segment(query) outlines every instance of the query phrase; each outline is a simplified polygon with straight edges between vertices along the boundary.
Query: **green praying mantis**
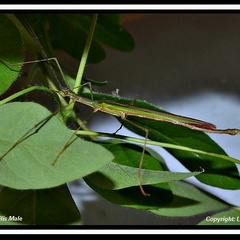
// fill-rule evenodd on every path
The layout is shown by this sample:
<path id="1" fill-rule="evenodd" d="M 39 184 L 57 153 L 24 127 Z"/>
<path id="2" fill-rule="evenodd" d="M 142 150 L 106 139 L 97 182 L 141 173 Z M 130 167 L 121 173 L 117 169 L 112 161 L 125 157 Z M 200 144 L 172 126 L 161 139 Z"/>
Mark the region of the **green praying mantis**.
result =
<path id="1" fill-rule="evenodd" d="M 64 97 L 68 97 L 75 101 L 79 102 L 92 108 L 93 108 L 93 113 L 100 111 L 101 112 L 121 118 L 123 121 L 127 121 L 137 127 L 140 128 L 146 132 L 145 141 L 143 150 L 140 161 L 138 173 L 139 186 L 141 191 L 144 196 L 150 196 L 150 194 L 145 192 L 142 185 L 141 180 L 141 168 L 143 163 L 144 157 L 144 153 L 147 141 L 148 135 L 148 129 L 139 126 L 135 123 L 127 119 L 128 116 L 141 118 L 148 119 L 156 121 L 160 121 L 167 122 L 178 125 L 186 127 L 193 130 L 200 131 L 208 133 L 216 133 L 223 134 L 236 135 L 240 133 L 240 129 L 217 129 L 215 125 L 211 123 L 200 120 L 195 119 L 174 114 L 151 110 L 139 107 L 132 106 L 130 105 L 117 103 L 112 101 L 105 100 L 101 100 L 95 101 L 79 96 L 72 92 L 64 90 L 56 91 Z"/>
<path id="2" fill-rule="evenodd" d="M 69 97 L 73 100 L 79 102 L 92 108 L 94 113 L 98 111 L 114 116 L 119 117 L 124 120 L 127 120 L 127 116 L 137 117 L 141 118 L 150 119 L 155 121 L 159 121 L 170 122 L 170 123 L 186 127 L 195 130 L 210 133 L 217 133 L 224 134 L 235 135 L 240 133 L 240 129 L 232 128 L 234 129 L 217 129 L 215 125 L 211 123 L 204 121 L 182 116 L 170 113 L 167 113 L 133 106 L 125 104 L 121 104 L 113 101 L 107 100 L 98 100 L 96 101 L 76 95 L 75 93 L 63 89 L 60 91 L 54 90 L 59 94 L 64 97 Z"/>

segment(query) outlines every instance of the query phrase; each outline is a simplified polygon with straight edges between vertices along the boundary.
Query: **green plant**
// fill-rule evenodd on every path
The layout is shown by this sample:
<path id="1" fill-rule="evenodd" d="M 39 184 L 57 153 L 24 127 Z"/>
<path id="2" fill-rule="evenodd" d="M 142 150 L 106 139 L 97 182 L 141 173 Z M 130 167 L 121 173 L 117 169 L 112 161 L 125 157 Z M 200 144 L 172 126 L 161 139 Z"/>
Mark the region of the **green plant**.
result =
<path id="1" fill-rule="evenodd" d="M 78 225 L 84 223 L 67 187 L 68 182 L 81 178 L 95 191 L 107 200 L 117 205 L 149 211 L 160 216 L 185 217 L 208 212 L 225 210 L 232 214 L 238 215 L 240 210 L 184 181 L 187 177 L 194 176 L 203 183 L 224 189 L 239 190 L 239 175 L 236 165 L 240 160 L 232 158 L 205 133 L 167 122 L 162 122 L 136 117 L 127 117 L 131 122 L 119 120 L 125 127 L 145 137 L 148 129 L 149 144 L 164 147 L 190 171 L 186 173 L 169 171 L 164 159 L 151 149 L 146 148 L 143 164 L 141 168 L 141 183 L 150 196 L 144 196 L 139 189 L 139 180 L 137 176 L 140 161 L 144 148 L 145 140 L 115 134 L 97 133 L 90 131 L 72 99 L 66 99 L 57 93 L 62 85 L 71 89 L 75 93 L 89 99 L 100 100 L 109 100 L 119 104 L 131 105 L 152 110 L 162 110 L 144 101 L 128 99 L 95 92 L 88 88 L 86 83 L 100 86 L 106 83 L 84 78 L 85 63 L 96 64 L 104 59 L 105 53 L 102 44 L 124 52 L 131 52 L 134 48 L 134 42 L 131 36 L 120 24 L 118 14 L 85 14 L 48 14 L 0 15 L 1 42 L 0 57 L 1 82 L 0 89 L 1 98 L 0 105 L 0 145 L 0 183 L 3 187 L 0 194 L 0 214 L 5 217 L 0 221 L 1 224 L 34 224 L 39 225 L 74 224 Z M 80 61 L 78 74 L 74 74 L 61 63 L 61 56 L 58 57 L 61 67 L 54 61 L 55 51 L 59 49 L 68 55 Z M 27 77 L 23 76 L 16 81 L 21 83 L 20 89 L 11 93 L 11 87 L 21 71 L 22 63 L 27 61 L 23 55 L 28 55 L 29 60 L 36 63 L 24 65 L 29 68 Z M 42 104 L 28 102 L 27 93 L 38 94 L 40 91 L 49 97 L 48 106 L 51 112 Z M 111 136 L 108 141 L 99 140 L 98 136 Z M 72 130 L 65 125 L 77 129 L 82 128 L 78 131 Z M 137 146 L 134 142 L 142 143 L 143 147 Z"/>

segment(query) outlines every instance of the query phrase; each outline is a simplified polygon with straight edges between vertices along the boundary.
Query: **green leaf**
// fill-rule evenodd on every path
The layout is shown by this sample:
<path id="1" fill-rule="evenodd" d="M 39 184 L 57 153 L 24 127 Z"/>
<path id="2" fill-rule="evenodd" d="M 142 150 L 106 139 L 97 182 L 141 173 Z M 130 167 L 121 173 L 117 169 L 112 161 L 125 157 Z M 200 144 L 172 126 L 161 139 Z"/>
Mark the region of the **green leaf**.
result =
<path id="1" fill-rule="evenodd" d="M 23 225 L 82 225 L 81 216 L 75 203 L 66 185 L 61 186 L 56 188 L 44 190 L 27 190 L 21 191 L 8 188 L 4 187 L 0 193 L 0 216 L 1 214 L 0 223 L 2 225 L 14 225 L 18 224 Z"/>
<path id="2" fill-rule="evenodd" d="M 72 142 L 62 153 L 54 166 L 52 165 L 57 156 L 64 148 L 73 135 L 71 131 L 55 116 L 49 118 L 51 113 L 45 108 L 38 104 L 29 102 L 23 103 L 16 102 L 7 104 L 0 107 L 0 157 L 3 156 L 0 162 L 0 184 L 17 189 L 36 189 L 49 188 L 61 185 L 67 182 L 78 179 L 94 172 L 108 163 L 113 159 L 113 155 L 100 145 L 85 141 L 79 138 L 74 139 Z M 41 120 L 43 124 L 34 128 Z"/>
<path id="3" fill-rule="evenodd" d="M 158 209 L 163 206 L 170 203 L 173 199 L 172 193 L 169 189 L 167 184 L 157 184 L 153 186 L 147 185 L 149 186 L 144 186 L 144 190 L 148 193 L 151 193 L 151 195 L 146 197 L 141 192 L 139 188 L 140 187 L 131 187 L 123 189 L 117 190 L 107 190 L 94 185 L 90 180 L 89 182 L 89 178 L 84 178 L 84 179 L 89 186 L 106 200 L 112 203 L 123 206 L 128 207 L 139 209 Z"/>
<path id="4" fill-rule="evenodd" d="M 125 188 L 135 186 L 139 186 L 139 181 L 138 176 L 140 157 L 141 159 L 141 153 L 135 149 L 138 146 L 125 144 L 111 144 L 110 146 L 106 146 L 115 156 L 114 162 L 112 162 L 102 168 L 96 172 L 88 176 L 88 180 L 96 186 L 100 187 L 104 189 L 109 189 L 113 190 Z M 144 164 L 141 170 L 141 181 L 142 185 L 149 185 L 161 183 L 167 183 L 173 181 L 180 180 L 200 174 L 200 172 L 189 173 L 187 172 L 178 172 L 160 171 L 161 167 L 159 166 L 159 162 L 146 152 L 144 158 Z"/>
<path id="5" fill-rule="evenodd" d="M 144 196 L 140 190 L 137 174 L 137 170 L 141 156 L 142 148 L 136 145 L 124 143 L 120 141 L 113 140 L 109 140 L 104 143 L 105 148 L 109 149 L 115 156 L 114 163 L 111 163 L 99 170 L 96 174 L 92 174 L 84 178 L 86 182 L 92 189 L 100 194 L 105 199 L 115 204 L 140 209 L 154 209 L 171 202 L 173 198 L 167 183 L 163 183 L 151 185 L 144 185 L 144 190 L 152 195 L 149 197 Z M 142 167 L 142 171 L 148 169 L 161 170 L 160 160 L 162 161 L 161 157 L 152 150 L 147 149 Z M 116 186 L 125 188 L 122 189 L 115 189 Z"/>
<path id="6" fill-rule="evenodd" d="M 82 54 L 89 30 L 91 22 L 92 16 L 91 14 L 46 14 L 42 15 L 30 14 L 26 14 L 25 16 L 34 28 L 37 33 L 37 35 L 42 34 L 42 26 L 48 25 L 48 33 L 53 48 L 63 50 L 76 59 L 81 59 Z M 106 45 L 110 47 L 125 52 L 134 50 L 134 41 L 130 34 L 120 25 L 118 16 L 114 14 L 99 14 L 97 23 L 87 62 L 93 63 L 97 63 L 103 60 L 106 55 L 105 51 L 101 45 Z"/>
<path id="7" fill-rule="evenodd" d="M 135 45 L 134 46 L 134 41 L 131 35 L 121 26 L 119 22 L 119 18 L 117 18 L 115 14 L 99 14 L 98 20 L 95 33 L 96 40 L 97 40 L 108 46 L 121 51 L 127 51 L 125 52 L 131 51 L 134 49 Z"/>
<path id="8" fill-rule="evenodd" d="M 151 197 L 145 197 L 141 192 L 139 186 L 138 172 L 139 168 L 139 163 L 141 156 L 142 148 L 134 144 L 129 144 L 118 141 L 112 141 L 108 140 L 109 144 L 104 144 L 104 146 L 112 152 L 115 156 L 114 162 L 112 162 L 98 171 L 84 178 L 87 184 L 107 200 L 116 204 L 141 209 L 155 209 L 165 205 L 172 201 L 172 194 L 167 183 L 173 181 L 189 177 L 200 173 L 176 173 L 165 171 L 161 171 L 162 169 L 160 164 L 161 158 L 155 151 L 147 149 L 146 148 L 143 165 L 141 171 L 141 179 L 145 192 L 149 193 Z"/>
<path id="9" fill-rule="evenodd" d="M 91 17 L 85 14 L 52 14 L 48 16 L 50 27 L 49 35 L 52 42 L 52 46 L 56 49 L 61 49 L 65 51 L 74 58 L 79 59 L 81 58 L 89 30 L 91 21 Z M 96 63 L 102 61 L 105 57 L 105 52 L 101 46 L 93 39 L 89 53 L 88 58 L 88 62 L 92 63 Z"/>
<path id="10" fill-rule="evenodd" d="M 101 81 L 95 81 L 91 79 L 87 78 L 84 78 L 83 76 L 82 81 L 85 83 L 90 83 L 93 87 L 93 85 L 98 86 L 106 85 L 107 83 L 107 81 L 99 82 Z M 69 89 L 74 89 L 75 83 L 75 79 L 70 76 L 66 75 L 64 77 L 65 82 Z"/>
<path id="11" fill-rule="evenodd" d="M 215 198 L 194 186 L 184 182 L 172 182 L 168 184 L 173 193 L 174 199 L 170 204 L 163 207 L 157 210 L 153 210 L 152 212 L 158 215 L 172 217 L 186 217 L 193 216 L 204 213 L 212 211 L 217 211 L 222 210 L 228 208 L 228 205 Z"/>
<path id="12" fill-rule="evenodd" d="M 138 168 L 139 166 L 143 150 L 143 147 L 139 146 L 139 145 L 127 143 L 123 141 L 114 139 L 110 139 L 103 142 L 103 146 L 113 153 L 115 157 L 113 161 L 115 163 L 121 165 L 130 166 L 128 167 Z M 162 170 L 162 168 L 161 163 L 165 163 L 162 157 L 156 152 L 153 149 L 146 147 L 144 155 L 144 158 L 142 167 L 143 169 L 156 170 Z"/>
<path id="13" fill-rule="evenodd" d="M 42 51 L 36 42 L 36 38 L 35 40 L 34 38 L 29 27 L 28 23 L 22 14 L 15 14 L 11 13 L 13 14 L 5 14 L 18 29 L 21 34 L 22 39 L 24 44 L 24 48 L 36 53 Z"/>
<path id="14" fill-rule="evenodd" d="M 236 225 L 240 225 L 240 211 L 235 210 L 229 210 L 231 211 L 226 211 L 212 215 L 213 216 L 207 216 L 205 220 L 201 221 L 198 225 L 209 225 L 213 226 L 218 225 L 232 225 L 230 226 Z"/>
<path id="15" fill-rule="evenodd" d="M 137 177 L 139 168 L 126 167 L 126 166 L 113 163 L 109 163 L 107 166 L 95 173 L 90 176 L 92 182 L 97 186 L 99 186 L 105 189 L 120 189 L 139 185 L 139 181 Z M 141 181 L 143 185 L 150 185 L 160 183 L 166 183 L 179 180 L 186 179 L 190 177 L 195 176 L 202 172 L 176 172 L 162 171 L 142 169 L 141 172 Z"/>
<path id="16" fill-rule="evenodd" d="M 15 81 L 19 74 L 20 70 L 22 66 L 21 64 L 16 65 L 12 65 L 10 64 L 22 63 L 24 58 L 23 51 L 23 44 L 22 39 L 17 27 L 3 14 L 1 14 L 0 17 L 0 33 L 1 31 L 0 38 L 0 70 L 1 74 L 0 81 L 0 95 L 7 91 L 14 81 Z"/>
<path id="17" fill-rule="evenodd" d="M 144 119 L 139 117 L 127 117 L 127 119 L 132 121 L 135 125 L 119 119 L 123 124 L 126 127 L 130 130 L 139 134 L 145 137 L 147 133 L 141 129 L 145 128 L 149 129 L 149 139 L 187 147 L 217 154 L 227 156 L 224 150 L 205 133 L 170 123 Z M 197 153 L 179 150 L 180 149 L 171 149 L 165 148 L 170 153 L 179 161 L 191 172 L 192 172 L 200 168 L 204 169 L 204 173 L 196 176 L 197 179 L 202 182 L 209 185 L 225 189 L 230 189 L 235 190 L 240 188 L 240 181 L 239 174 L 236 164 L 216 156 L 210 156 L 206 154 Z M 140 101 L 111 96 L 112 95 L 94 93 L 94 99 L 96 100 L 101 99 L 112 100 L 118 103 L 132 105 L 143 108 L 160 111 L 162 110 L 144 101 Z M 82 93 L 85 97 L 90 97 L 88 92 Z M 137 123 L 139 127 L 135 127 Z"/>

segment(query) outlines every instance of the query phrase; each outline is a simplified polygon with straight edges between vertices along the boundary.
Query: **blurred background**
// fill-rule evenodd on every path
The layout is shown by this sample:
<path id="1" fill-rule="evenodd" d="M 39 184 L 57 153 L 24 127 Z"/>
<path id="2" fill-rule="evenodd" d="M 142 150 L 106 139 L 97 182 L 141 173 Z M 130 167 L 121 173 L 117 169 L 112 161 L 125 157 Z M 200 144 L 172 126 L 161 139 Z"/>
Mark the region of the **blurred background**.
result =
<path id="1" fill-rule="evenodd" d="M 87 66 L 85 76 L 101 81 L 109 82 L 105 87 L 101 87 L 101 92 L 110 93 L 118 88 L 120 96 L 145 100 L 170 112 L 207 121 L 215 124 L 219 128 L 240 128 L 240 13 L 218 13 L 178 13 L 120 14 L 122 24 L 135 40 L 135 50 L 129 53 L 123 53 L 106 47 L 107 58 L 100 63 Z M 85 225 L 194 225 L 210 214 L 187 218 L 172 218 L 160 217 L 144 211 L 120 207 L 106 201 L 94 192 L 82 181 L 76 181 L 69 184 L 74 199 L 81 212 L 83 220 Z M 240 159 L 240 136 L 227 136 L 215 134 L 210 134 L 211 138 L 217 142 L 230 156 Z M 225 191 L 203 185 L 193 179 L 188 180 L 192 182 L 231 204 L 240 205 L 240 191 Z M 93 130 L 113 133 L 120 126 L 113 117 L 99 114 L 94 119 L 98 118 L 98 126 L 89 126 Z M 174 171 L 182 171 L 186 170 L 179 164 L 165 150 L 158 148 L 153 148 L 163 156 L 170 169 Z M 119 133 L 132 136 L 136 136 L 123 128 Z"/>

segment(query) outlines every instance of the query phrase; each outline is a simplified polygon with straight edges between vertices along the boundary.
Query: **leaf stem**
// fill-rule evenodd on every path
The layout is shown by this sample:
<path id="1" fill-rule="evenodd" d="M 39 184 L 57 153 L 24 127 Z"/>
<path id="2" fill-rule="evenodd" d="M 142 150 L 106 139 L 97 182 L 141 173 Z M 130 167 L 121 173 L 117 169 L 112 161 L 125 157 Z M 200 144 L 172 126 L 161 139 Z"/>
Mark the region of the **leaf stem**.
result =
<path id="1" fill-rule="evenodd" d="M 154 141 L 142 139 L 115 134 L 100 132 L 84 131 L 80 130 L 76 132 L 76 134 L 84 136 L 95 136 L 116 138 L 121 139 L 125 139 L 123 140 L 139 143 L 153 145 L 161 147 L 175 149 L 179 150 L 192 152 L 200 154 L 202 154 L 219 158 L 235 163 L 240 164 L 240 160 L 235 158 L 230 157 L 226 155 L 219 154 L 211 152 L 207 152 L 202 150 L 192 148 L 174 144 L 172 144 L 161 142 Z"/>
<path id="2" fill-rule="evenodd" d="M 0 101 L 0 106 L 5 104 L 23 95 L 35 90 L 40 90 L 45 91 L 53 95 L 55 99 L 58 104 L 58 107 L 60 107 L 59 99 L 58 98 L 56 93 L 49 89 L 45 87 L 41 86 L 33 86 L 31 87 L 30 87 L 26 89 L 24 89 L 4 99 Z"/>

